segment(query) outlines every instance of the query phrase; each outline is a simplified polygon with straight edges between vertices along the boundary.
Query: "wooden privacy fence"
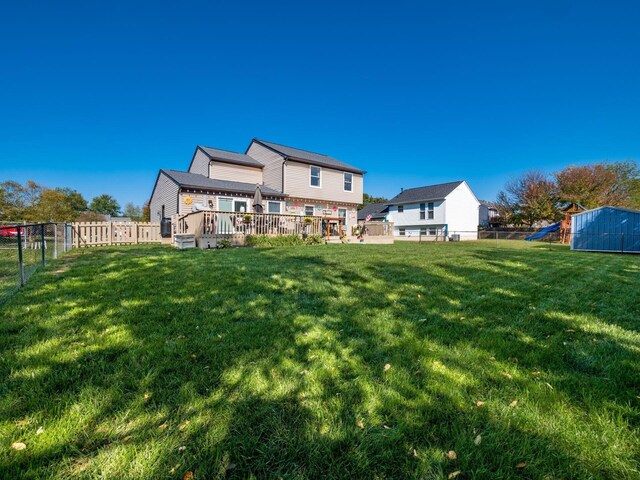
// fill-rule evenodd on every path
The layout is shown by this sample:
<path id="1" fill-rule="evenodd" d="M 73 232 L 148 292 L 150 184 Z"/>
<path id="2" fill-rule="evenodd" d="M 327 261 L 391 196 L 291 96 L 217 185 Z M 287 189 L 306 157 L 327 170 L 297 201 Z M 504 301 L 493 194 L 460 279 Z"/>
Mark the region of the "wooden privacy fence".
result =
<path id="1" fill-rule="evenodd" d="M 160 233 L 160 223 L 133 222 L 77 222 L 73 224 L 73 246 L 77 248 L 99 246 L 150 243 L 159 243 L 162 241 Z"/>

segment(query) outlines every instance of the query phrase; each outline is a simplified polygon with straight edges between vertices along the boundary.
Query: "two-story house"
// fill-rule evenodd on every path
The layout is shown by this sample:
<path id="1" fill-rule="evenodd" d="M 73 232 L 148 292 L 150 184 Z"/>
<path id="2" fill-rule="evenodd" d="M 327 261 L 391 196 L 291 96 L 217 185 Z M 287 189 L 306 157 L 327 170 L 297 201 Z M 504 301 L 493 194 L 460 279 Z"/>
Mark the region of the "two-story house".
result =
<path id="1" fill-rule="evenodd" d="M 400 238 L 410 239 L 437 240 L 449 238 L 453 235 L 459 235 L 460 240 L 477 239 L 478 217 L 479 202 L 465 181 L 447 183 L 407 189 L 403 189 L 399 194 L 386 203 L 388 210 L 385 219 L 394 223 L 394 235 Z"/>
<path id="2" fill-rule="evenodd" d="M 357 205 L 363 202 L 363 181 L 364 171 L 328 156 L 257 139 L 253 139 L 244 154 L 202 146 L 197 146 L 187 172 L 160 169 L 150 200 L 151 221 L 158 221 L 176 214 L 182 215 L 197 210 L 252 212 L 256 187 L 261 186 L 263 212 L 307 216 L 323 216 L 329 223 L 341 221 L 348 231 L 357 221 Z"/>

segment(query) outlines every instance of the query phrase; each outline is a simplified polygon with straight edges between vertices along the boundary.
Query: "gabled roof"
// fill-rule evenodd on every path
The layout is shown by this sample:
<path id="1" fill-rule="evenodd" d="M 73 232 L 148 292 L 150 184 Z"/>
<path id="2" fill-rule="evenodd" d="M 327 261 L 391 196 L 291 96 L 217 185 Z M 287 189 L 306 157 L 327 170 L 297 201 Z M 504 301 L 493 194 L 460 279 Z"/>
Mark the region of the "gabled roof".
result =
<path id="1" fill-rule="evenodd" d="M 456 188 L 464 182 L 462 181 L 456 181 L 447 183 L 406 189 L 386 203 L 386 205 L 393 205 L 428 201 L 444 199 Z"/>
<path id="2" fill-rule="evenodd" d="M 353 173 L 362 174 L 367 172 L 336 159 L 323 154 L 316 153 L 282 145 L 276 143 L 260 140 L 255 138 L 251 141 L 257 143 L 281 155 L 286 158 L 303 163 L 340 170 Z"/>
<path id="3" fill-rule="evenodd" d="M 204 146 L 198 146 L 196 150 L 201 150 L 211 160 L 215 160 L 223 162 L 259 168 L 263 168 L 264 165 L 251 157 L 245 154 L 238 153 Z"/>
<path id="4" fill-rule="evenodd" d="M 357 220 L 365 220 L 370 214 L 373 219 L 378 218 L 384 218 L 388 212 L 388 207 L 383 203 L 372 203 L 365 206 L 357 212 Z"/>
<path id="5" fill-rule="evenodd" d="M 228 192 L 248 193 L 253 194 L 256 189 L 256 184 L 242 182 L 214 179 L 209 178 L 203 175 L 194 173 L 162 169 L 159 171 L 163 173 L 175 182 L 182 187 L 187 187 Z M 263 195 L 270 196 L 287 197 L 283 193 L 263 185 L 259 185 Z"/>

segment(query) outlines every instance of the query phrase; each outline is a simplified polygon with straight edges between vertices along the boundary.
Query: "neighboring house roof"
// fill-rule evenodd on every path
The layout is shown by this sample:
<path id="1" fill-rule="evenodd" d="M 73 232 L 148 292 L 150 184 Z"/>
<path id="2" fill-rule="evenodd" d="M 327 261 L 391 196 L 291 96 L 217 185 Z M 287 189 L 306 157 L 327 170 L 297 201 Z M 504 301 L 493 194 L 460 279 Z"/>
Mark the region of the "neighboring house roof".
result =
<path id="1" fill-rule="evenodd" d="M 245 154 L 238 153 L 204 146 L 199 146 L 196 148 L 200 150 L 212 160 L 216 160 L 222 162 L 259 168 L 263 168 L 264 165 L 251 157 Z"/>
<path id="2" fill-rule="evenodd" d="M 132 221 L 130 217 L 121 217 L 106 215 L 105 218 L 106 216 L 105 220 L 109 222 L 130 222 Z"/>
<path id="3" fill-rule="evenodd" d="M 444 199 L 456 188 L 464 182 L 462 181 L 456 181 L 442 184 L 406 189 L 384 205 L 394 205 Z"/>
<path id="4" fill-rule="evenodd" d="M 261 140 L 255 138 L 252 140 L 280 154 L 286 158 L 304 163 L 323 167 L 332 168 L 353 173 L 361 174 L 365 174 L 366 172 L 353 166 L 336 159 L 323 154 L 316 153 Z"/>
<path id="5" fill-rule="evenodd" d="M 233 181 L 214 179 L 209 178 L 203 175 L 187 172 L 177 171 L 173 170 L 161 169 L 160 172 L 166 175 L 182 187 L 200 188 L 202 189 L 254 194 L 256 187 L 256 183 L 249 183 Z M 283 193 L 263 185 L 259 185 L 263 195 L 283 197 L 288 196 Z"/>
<path id="6" fill-rule="evenodd" d="M 498 205 L 494 202 L 483 200 L 479 200 L 479 203 L 483 206 L 487 207 L 489 209 L 498 210 Z"/>
<path id="7" fill-rule="evenodd" d="M 357 212 L 357 220 L 365 220 L 370 214 L 374 218 L 384 218 L 388 212 L 387 206 L 383 203 L 372 203 L 365 206 Z"/>

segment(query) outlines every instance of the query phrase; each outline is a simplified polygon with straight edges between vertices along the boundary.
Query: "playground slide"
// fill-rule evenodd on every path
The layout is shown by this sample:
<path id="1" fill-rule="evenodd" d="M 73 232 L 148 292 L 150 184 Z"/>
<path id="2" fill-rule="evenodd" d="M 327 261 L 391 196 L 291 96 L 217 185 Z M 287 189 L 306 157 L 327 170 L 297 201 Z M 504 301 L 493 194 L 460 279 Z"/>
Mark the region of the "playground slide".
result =
<path id="1" fill-rule="evenodd" d="M 550 225 L 549 226 L 542 229 L 534 234 L 527 237 L 526 238 L 527 241 L 530 241 L 542 238 L 548 234 L 559 230 L 561 226 L 561 222 L 557 222 L 557 223 Z"/>

